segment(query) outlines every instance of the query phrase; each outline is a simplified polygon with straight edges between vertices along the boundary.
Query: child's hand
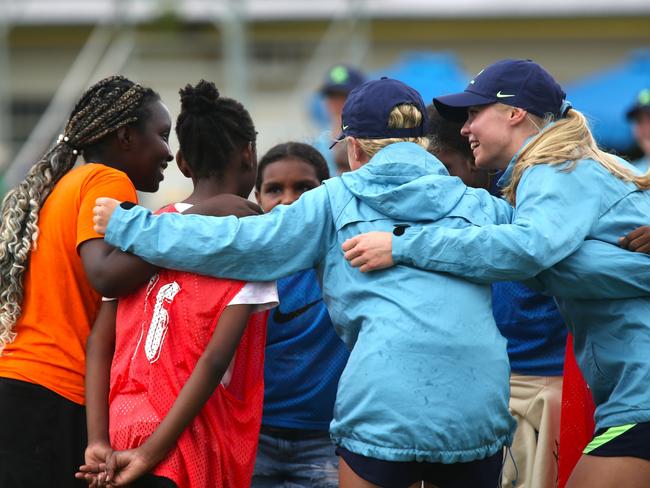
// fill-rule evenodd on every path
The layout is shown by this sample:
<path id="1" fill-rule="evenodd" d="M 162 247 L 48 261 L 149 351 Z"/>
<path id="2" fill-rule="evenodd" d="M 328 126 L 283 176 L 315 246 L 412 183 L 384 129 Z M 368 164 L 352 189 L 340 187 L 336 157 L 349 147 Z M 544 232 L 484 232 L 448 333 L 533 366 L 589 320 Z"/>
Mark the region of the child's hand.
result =
<path id="1" fill-rule="evenodd" d="M 619 239 L 619 245 L 627 250 L 650 254 L 650 226 L 641 226 L 634 230 L 624 237 Z"/>
<path id="2" fill-rule="evenodd" d="M 392 254 L 392 234 L 388 232 L 370 232 L 365 234 L 361 234 L 345 241 L 342 246 L 345 258 L 354 267 L 358 267 L 361 272 L 367 272 L 387 268 L 394 265 Z"/>
<path id="3" fill-rule="evenodd" d="M 101 197 L 96 199 L 96 204 L 93 210 L 93 220 L 95 233 L 96 232 L 100 234 L 105 234 L 111 216 L 115 209 L 120 203 L 119 201 L 111 198 Z"/>
<path id="4" fill-rule="evenodd" d="M 78 479 L 86 480 L 90 488 L 95 488 L 102 485 L 106 469 L 106 462 L 112 453 L 112 449 L 108 443 L 104 442 L 99 442 L 88 445 L 85 451 L 85 464 L 79 467 L 79 471 L 74 475 Z"/>
<path id="5" fill-rule="evenodd" d="M 141 448 L 120 451 L 114 451 L 109 458 L 106 464 L 106 468 L 107 474 L 105 482 L 111 486 L 126 486 L 150 471 L 155 467 L 156 463 L 148 457 L 145 451 Z"/>
<path id="6" fill-rule="evenodd" d="M 104 486 L 103 479 L 105 476 L 104 465 L 95 465 L 85 464 L 79 467 L 79 471 L 75 474 L 75 478 L 84 481 L 88 484 L 89 488 L 96 488 Z"/>

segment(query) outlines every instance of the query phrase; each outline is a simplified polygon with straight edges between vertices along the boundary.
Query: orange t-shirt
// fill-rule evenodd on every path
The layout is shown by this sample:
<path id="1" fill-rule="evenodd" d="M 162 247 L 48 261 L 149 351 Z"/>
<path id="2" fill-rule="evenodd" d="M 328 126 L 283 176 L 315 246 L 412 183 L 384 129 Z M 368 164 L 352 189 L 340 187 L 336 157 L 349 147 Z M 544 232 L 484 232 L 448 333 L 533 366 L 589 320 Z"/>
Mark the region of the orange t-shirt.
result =
<path id="1" fill-rule="evenodd" d="M 17 334 L 13 343 L 7 345 L 0 359 L 0 376 L 38 384 L 78 404 L 84 404 L 85 347 L 90 328 L 96 317 L 101 297 L 92 287 L 86 277 L 77 248 L 87 240 L 103 237 L 93 231 L 92 212 L 97 197 L 106 196 L 121 200 L 137 201 L 135 188 L 124 172 L 103 165 L 91 163 L 72 170 L 61 178 L 39 212 L 37 248 L 32 250 L 28 266 L 24 276 L 24 296 L 21 315 L 13 329 Z"/>

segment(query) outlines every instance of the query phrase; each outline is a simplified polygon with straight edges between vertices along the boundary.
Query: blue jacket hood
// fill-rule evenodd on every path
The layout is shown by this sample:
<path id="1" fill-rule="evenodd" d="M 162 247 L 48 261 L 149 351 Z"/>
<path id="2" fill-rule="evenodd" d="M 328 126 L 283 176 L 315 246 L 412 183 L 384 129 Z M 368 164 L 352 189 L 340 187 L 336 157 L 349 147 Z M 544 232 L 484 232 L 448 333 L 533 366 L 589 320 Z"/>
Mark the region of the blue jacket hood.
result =
<path id="1" fill-rule="evenodd" d="M 459 178 L 451 177 L 442 163 L 435 157 L 414 143 L 408 142 L 401 142 L 387 146 L 374 155 L 370 161 L 356 171 L 343 174 L 341 178 L 345 186 L 353 195 L 373 209 L 389 217 L 399 220 L 437 220 L 449 214 L 462 198 L 467 189 Z M 427 205 L 422 205 L 423 198 L 426 198 Z"/>

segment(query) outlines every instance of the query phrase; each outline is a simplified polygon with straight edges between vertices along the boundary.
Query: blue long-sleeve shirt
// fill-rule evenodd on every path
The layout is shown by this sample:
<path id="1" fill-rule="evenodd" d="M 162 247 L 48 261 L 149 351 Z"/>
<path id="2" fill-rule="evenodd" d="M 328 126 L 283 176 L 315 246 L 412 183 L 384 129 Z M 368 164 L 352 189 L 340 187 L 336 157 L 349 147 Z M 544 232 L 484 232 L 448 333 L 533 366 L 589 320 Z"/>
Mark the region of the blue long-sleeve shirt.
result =
<path id="1" fill-rule="evenodd" d="M 315 270 L 306 270 L 281 279 L 277 283 L 280 305 L 269 312 L 265 358 L 265 392 L 262 424 L 270 426 L 297 429 L 322 430 L 326 432 L 332 419 L 338 381 L 347 361 L 349 351 L 336 334 L 324 301 Z"/>
<path id="2" fill-rule="evenodd" d="M 497 326 L 506 339 L 508 354 L 512 371 L 521 375 L 538 376 L 559 376 L 563 374 L 567 332 L 566 326 L 553 298 L 543 294 L 518 281 L 505 281 L 492 283 L 492 302 L 494 318 Z M 492 195 L 501 196 L 501 191 L 498 184 L 503 174 L 501 170 L 489 190 Z"/>

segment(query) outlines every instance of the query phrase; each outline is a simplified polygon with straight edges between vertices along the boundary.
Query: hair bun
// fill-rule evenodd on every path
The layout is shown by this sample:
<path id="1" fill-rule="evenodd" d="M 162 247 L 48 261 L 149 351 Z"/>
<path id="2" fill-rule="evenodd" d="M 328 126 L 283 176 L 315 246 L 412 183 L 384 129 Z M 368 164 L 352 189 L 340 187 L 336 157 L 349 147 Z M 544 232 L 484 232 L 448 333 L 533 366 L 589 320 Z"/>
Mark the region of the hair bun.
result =
<path id="1" fill-rule="evenodd" d="M 194 86 L 189 84 L 179 91 L 181 98 L 181 109 L 186 112 L 199 115 L 207 113 L 215 109 L 220 95 L 214 83 L 202 80 Z"/>

